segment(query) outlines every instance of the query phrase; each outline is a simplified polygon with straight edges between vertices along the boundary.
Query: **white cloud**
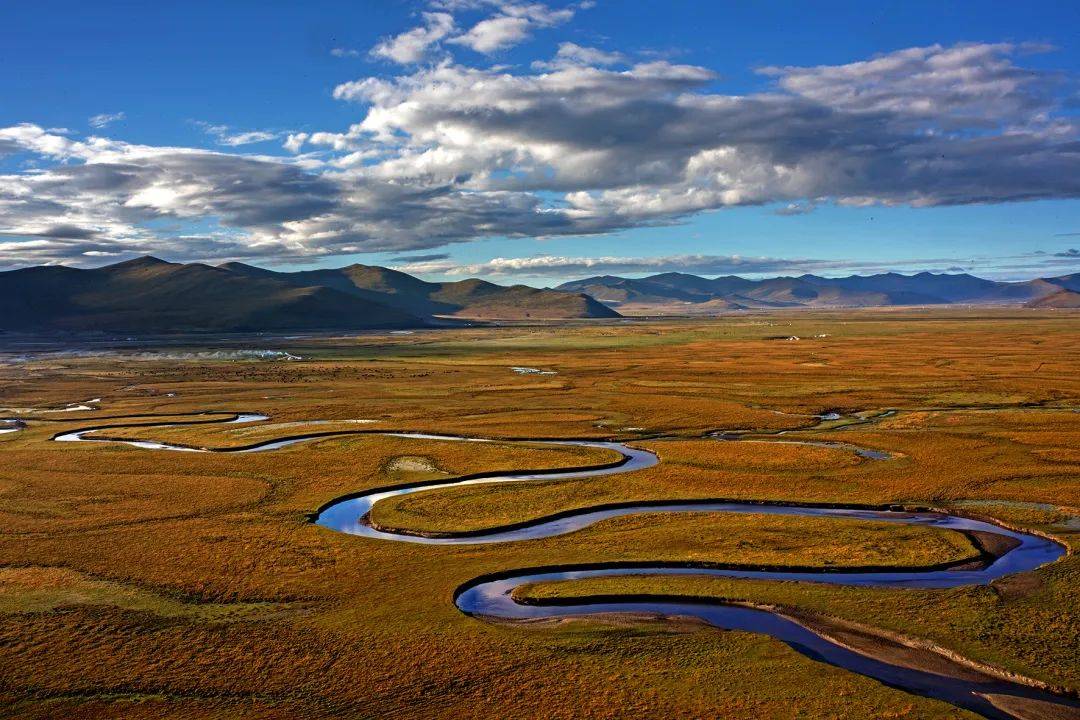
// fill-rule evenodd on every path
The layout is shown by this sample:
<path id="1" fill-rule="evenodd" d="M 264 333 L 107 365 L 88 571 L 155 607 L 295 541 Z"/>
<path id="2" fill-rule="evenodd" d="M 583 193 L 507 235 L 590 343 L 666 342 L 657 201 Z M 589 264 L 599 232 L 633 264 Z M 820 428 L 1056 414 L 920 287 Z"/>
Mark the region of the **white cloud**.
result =
<path id="1" fill-rule="evenodd" d="M 575 65 L 607 66 L 627 63 L 627 57 L 622 53 L 604 51 L 596 48 L 586 47 L 570 42 L 563 42 L 559 46 L 555 57 L 549 61 L 534 61 L 531 66 L 536 69 L 559 69 Z"/>
<path id="2" fill-rule="evenodd" d="M 491 3 L 499 9 L 496 15 L 480 21 L 465 33 L 452 38 L 448 42 L 465 46 L 479 53 L 488 54 L 511 47 L 530 37 L 533 29 L 550 27 L 564 23 L 572 19 L 576 10 L 572 7 L 555 9 L 541 3 Z"/>
<path id="3" fill-rule="evenodd" d="M 575 7 L 553 8 L 541 3 L 523 3 L 505 2 L 496 4 L 501 13 L 508 16 L 525 18 L 540 27 L 549 27 L 567 22 L 572 19 L 575 13 Z"/>
<path id="4" fill-rule="evenodd" d="M 299 153 L 310 135 L 308 133 L 301 132 L 297 133 L 289 133 L 283 145 L 283 148 L 292 153 Z"/>
<path id="5" fill-rule="evenodd" d="M 236 131 L 227 125 L 209 123 L 202 121 L 194 121 L 194 124 L 213 137 L 219 145 L 233 147 L 265 142 L 279 138 L 282 133 L 264 130 L 246 131 Z"/>
<path id="6" fill-rule="evenodd" d="M 535 72 L 503 67 L 475 68 L 444 62 L 385 78 L 363 78 L 335 87 L 334 98 L 360 103 L 356 122 L 345 128 L 286 133 L 204 125 L 227 151 L 140 145 L 113 139 L 52 132 L 30 123 L 0 129 L 0 153 L 30 154 L 33 166 L 0 174 L 0 234 L 0 262 L 48 262 L 110 252 L 157 252 L 187 258 L 308 257 L 362 252 L 423 250 L 485 237 L 579 236 L 679 221 L 690 214 L 741 205 L 779 203 L 788 214 L 823 204 L 924 206 L 1080 197 L 1080 125 L 1061 105 L 1063 76 L 1019 65 L 1022 47 L 997 44 L 917 48 L 843 66 L 765 69 L 775 86 L 754 94 L 734 95 L 714 91 L 715 73 L 707 68 L 661 61 L 630 64 L 576 45 L 559 49 L 563 64 Z M 233 148 L 275 137 L 292 156 L 250 155 Z M 503 4 L 495 12 L 536 22 L 536 11 L 508 11 Z"/>
<path id="7" fill-rule="evenodd" d="M 233 147 L 250 144 L 269 141 L 279 137 L 278 133 L 267 131 L 248 131 L 229 134 L 221 137 L 219 141 L 224 145 Z"/>
<path id="8" fill-rule="evenodd" d="M 970 63 L 969 69 L 955 76 L 973 78 L 973 84 L 926 82 L 924 96 L 940 99 L 941 117 L 928 116 L 922 104 L 884 103 L 873 114 L 850 108 L 838 88 L 827 96 L 838 97 L 835 108 L 817 97 L 786 91 L 737 96 L 704 93 L 714 74 L 704 68 L 660 62 L 642 63 L 621 71 L 585 66 L 566 67 L 541 75 L 518 75 L 506 71 L 444 66 L 388 81 L 370 79 L 337 87 L 335 97 L 362 100 L 372 105 L 360 127 L 379 138 L 403 148 L 372 173 L 444 182 L 463 178 L 476 190 L 565 191 L 566 216 L 643 222 L 732 205 L 825 198 L 844 204 L 876 203 L 926 205 L 1009 200 L 1077 192 L 1078 183 L 1065 178 L 1076 159 L 1064 149 L 1077 137 L 1077 125 L 1065 115 L 1054 116 L 1053 76 L 1013 65 L 1010 45 L 902 51 L 928 65 Z M 880 72 L 873 89 L 879 98 L 915 92 L 906 76 L 888 72 Z M 1011 76 L 1013 81 L 980 98 L 986 73 Z M 806 72 L 772 69 L 784 87 L 789 77 L 806 77 Z M 978 103 L 979 116 L 968 119 L 955 108 Z M 863 69 L 859 83 L 866 85 L 873 73 Z M 842 67 L 817 74 L 846 74 Z M 884 57 L 877 67 L 895 67 Z"/>
<path id="9" fill-rule="evenodd" d="M 494 258 L 487 262 L 462 264 L 449 259 L 426 260 L 403 263 L 394 267 L 402 272 L 456 276 L 502 276 L 565 277 L 595 274 L 626 273 L 632 274 L 669 272 L 674 271 L 710 275 L 741 272 L 746 273 L 804 271 L 832 266 L 837 263 L 815 260 L 797 260 L 761 257 L 743 257 L 735 255 L 689 255 L 629 257 L 612 256 L 576 257 L 546 255 L 522 258 Z"/>
<path id="10" fill-rule="evenodd" d="M 374 47 L 370 53 L 374 56 L 388 59 L 400 64 L 416 64 L 429 58 L 431 49 L 455 30 L 454 19 L 452 15 L 442 12 L 424 12 L 423 16 L 424 24 L 394 37 L 383 40 Z"/>
<path id="11" fill-rule="evenodd" d="M 900 267 L 943 266 L 957 261 L 950 258 L 896 260 L 868 263 L 853 261 L 730 255 L 681 254 L 650 256 L 606 256 L 588 257 L 543 255 L 523 258 L 496 258 L 482 263 L 460 263 L 442 255 L 412 259 L 404 258 L 393 269 L 415 274 L 454 277 L 492 277 L 579 278 L 592 275 L 612 274 L 633 275 L 679 272 L 708 276 L 735 274 L 739 275 L 826 273 L 861 271 L 875 271 Z"/>
<path id="12" fill-rule="evenodd" d="M 91 127 L 98 129 L 102 129 L 115 122 L 121 121 L 125 119 L 126 115 L 123 111 L 114 113 L 104 113 L 95 115 L 89 118 L 88 122 Z"/>
<path id="13" fill-rule="evenodd" d="M 530 22 L 527 18 L 519 17 L 499 16 L 481 21 L 474 26 L 466 33 L 450 40 L 451 43 L 463 45 L 481 53 L 487 54 L 516 45 L 529 36 Z"/>
<path id="14" fill-rule="evenodd" d="M 890 113 L 897 118 L 911 121 L 928 118 L 940 123 L 950 120 L 961 124 L 993 126 L 1002 116 L 1022 124 L 1049 111 L 1053 96 L 1047 93 L 1047 85 L 1056 81 L 1053 75 L 1016 66 L 1010 57 L 1021 51 L 1047 50 L 1026 45 L 962 43 L 951 47 L 939 45 L 911 48 L 879 56 L 869 60 L 834 66 L 798 67 L 766 67 L 758 70 L 762 74 L 776 77 L 780 87 L 793 94 L 837 110 L 855 113 Z"/>
<path id="15" fill-rule="evenodd" d="M 781 216 L 794 216 L 808 214 L 812 212 L 816 209 L 816 204 L 811 201 L 790 203 L 783 207 L 776 210 L 775 214 Z"/>
<path id="16" fill-rule="evenodd" d="M 337 47 L 330 50 L 331 55 L 338 58 L 353 58 L 360 57 L 361 53 L 357 50 L 348 48 Z"/>

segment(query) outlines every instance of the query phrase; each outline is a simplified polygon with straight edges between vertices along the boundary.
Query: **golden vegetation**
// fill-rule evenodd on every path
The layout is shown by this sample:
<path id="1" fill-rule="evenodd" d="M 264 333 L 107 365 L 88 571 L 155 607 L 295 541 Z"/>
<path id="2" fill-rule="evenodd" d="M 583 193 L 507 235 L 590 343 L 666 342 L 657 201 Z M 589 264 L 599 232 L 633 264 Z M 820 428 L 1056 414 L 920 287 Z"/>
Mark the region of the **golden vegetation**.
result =
<path id="1" fill-rule="evenodd" d="M 561 467 L 606 462 L 612 455 L 599 450 L 519 444 L 471 444 L 363 435 L 321 440 L 274 452 L 238 455 L 154 452 L 116 445 L 49 443 L 53 433 L 93 425 L 170 419 L 94 420 L 115 415 L 213 410 L 264 412 L 273 418 L 266 424 L 131 428 L 101 433 L 232 447 L 306 431 L 396 429 L 502 437 L 619 437 L 660 453 L 661 465 L 638 473 L 582 480 L 468 488 L 416 495 L 377 508 L 380 522 L 461 531 L 603 502 L 694 497 L 947 504 L 1079 540 L 1080 375 L 1080 318 L 1061 313 L 945 311 L 776 314 L 709 321 L 495 328 L 288 341 L 300 363 L 62 357 L 0 366 L 0 406 L 49 409 L 100 396 L 100 411 L 32 415 L 27 430 L 0 435 L 0 715 L 19 718 L 90 717 L 160 718 L 497 717 L 971 717 L 942 703 L 918 698 L 802 657 L 768 638 L 661 623 L 576 623 L 540 628 L 492 625 L 460 615 L 450 600 L 456 586 L 485 572 L 540 565 L 634 558 L 825 564 L 921 564 L 970 553 L 963 536 L 910 527 L 769 517 L 650 514 L 610 521 L 571 535 L 506 545 L 437 547 L 363 540 L 313 526 L 306 515 L 338 495 L 391 483 L 523 467 Z M 1055 683 L 1080 687 L 1080 562 L 1071 556 L 1048 568 L 986 587 L 941 591 L 876 590 L 686 578 L 610 580 L 532 588 L 533 593 L 585 594 L 611 588 L 714 595 L 788 604 L 926 637 L 962 653 Z M 893 452 L 894 459 L 874 462 L 842 449 L 702 439 L 708 430 L 794 430 L 783 439 L 832 439 Z M 900 408 L 896 416 L 821 433 L 805 433 L 822 411 L 875 411 Z M 374 419 L 374 424 L 291 425 L 305 421 Z M 511 365 L 556 370 L 557 375 L 516 375 Z M 956 411 L 969 406 L 1015 406 L 1012 410 Z"/>

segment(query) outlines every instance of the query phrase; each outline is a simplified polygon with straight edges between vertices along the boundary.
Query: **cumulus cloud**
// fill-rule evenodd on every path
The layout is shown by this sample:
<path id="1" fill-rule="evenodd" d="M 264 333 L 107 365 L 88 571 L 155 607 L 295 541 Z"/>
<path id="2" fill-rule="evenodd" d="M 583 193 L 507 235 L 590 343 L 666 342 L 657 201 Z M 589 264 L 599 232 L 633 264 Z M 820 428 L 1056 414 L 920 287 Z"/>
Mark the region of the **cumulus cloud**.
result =
<path id="1" fill-rule="evenodd" d="M 492 2 L 499 10 L 496 14 L 477 23 L 466 32 L 449 39 L 450 43 L 462 45 L 480 53 L 489 54 L 514 46 L 529 38 L 535 29 L 550 27 L 564 23 L 573 18 L 575 11 L 574 7 L 555 8 L 539 3 Z"/>
<path id="2" fill-rule="evenodd" d="M 283 144 L 283 148 L 292 153 L 299 153 L 310 135 L 308 133 L 300 132 L 298 133 L 288 133 L 286 139 Z"/>
<path id="3" fill-rule="evenodd" d="M 279 239 L 287 230 L 288 224 L 318 216 L 334 207 L 339 189 L 335 183 L 281 162 L 184 148 L 141 146 L 97 138 L 81 141 L 53 135 L 34 125 L 0 129 L 0 143 L 66 162 L 46 171 L 0 176 L 0 233 L 17 239 L 0 241 L 0 258 L 5 264 L 87 257 L 89 253 L 162 252 L 183 257 L 258 256 L 262 243 L 272 243 L 274 252 L 288 251 Z M 225 229 L 213 237 L 195 237 L 149 229 L 147 223 L 169 220 L 203 222 L 217 217 Z"/>
<path id="4" fill-rule="evenodd" d="M 102 129 L 115 122 L 121 121 L 125 119 L 126 115 L 123 111 L 115 113 L 104 113 L 95 115 L 89 118 L 88 122 L 90 126 L 96 129 Z"/>
<path id="5" fill-rule="evenodd" d="M 396 36 L 383 40 L 372 49 L 371 54 L 403 65 L 419 63 L 428 58 L 432 47 L 455 30 L 454 18 L 451 14 L 442 12 L 424 12 L 423 16 L 424 24 Z"/>
<path id="6" fill-rule="evenodd" d="M 950 47 L 939 45 L 906 49 L 863 61 L 837 66 L 796 67 L 764 67 L 759 73 L 776 77 L 781 88 L 827 107 L 862 114 L 888 113 L 898 122 L 915 122 L 928 117 L 939 124 L 951 121 L 959 126 L 997 127 L 1003 118 L 1021 125 L 1040 119 L 1054 106 L 1048 86 L 1056 81 L 1055 75 L 1016 66 L 1010 57 L 1020 52 L 1037 52 L 1051 49 L 1043 46 L 999 44 L 961 44 Z"/>
<path id="7" fill-rule="evenodd" d="M 463 35 L 453 38 L 450 42 L 466 46 L 478 52 L 488 54 L 518 44 L 528 36 L 531 23 L 527 18 L 506 16 L 501 16 L 481 21 Z"/>
<path id="8" fill-rule="evenodd" d="M 1080 182 L 1065 176 L 1077 166 L 1075 122 L 1049 112 L 1056 102 L 1050 77 L 1013 66 L 1008 45 L 905 51 L 932 66 L 943 55 L 951 68 L 966 58 L 970 72 L 953 74 L 950 83 L 928 82 L 922 95 L 943 108 L 938 128 L 922 104 L 871 99 L 872 112 L 853 106 L 834 89 L 835 106 L 823 102 L 826 92 L 773 92 L 742 96 L 711 94 L 703 91 L 716 77 L 707 69 L 662 61 L 637 64 L 623 71 L 580 65 L 532 75 L 446 65 L 390 80 L 367 79 L 337 87 L 335 97 L 364 101 L 372 106 L 360 126 L 374 138 L 403 144 L 401 152 L 380 169 L 391 174 L 447 180 L 466 177 L 476 188 L 565 191 L 566 212 L 577 218 L 661 218 L 732 205 L 826 197 L 853 206 L 873 203 L 927 205 L 1002 201 L 1077 194 Z M 857 73 L 863 86 L 875 81 L 879 98 L 913 94 L 907 73 L 898 78 L 893 64 L 882 59 Z M 1005 86 L 984 81 L 982 64 L 993 57 L 994 74 L 1013 78 Z M 769 70 L 783 87 L 789 77 L 805 78 L 809 73 L 789 68 Z M 842 65 L 834 73 L 815 68 L 818 75 L 845 77 L 856 73 Z M 958 127 L 968 109 L 979 108 L 971 127 Z M 1042 118 L 1029 112 L 1038 106 Z"/>
<path id="9" fill-rule="evenodd" d="M 736 206 L 779 203 L 789 215 L 821 204 L 930 206 L 1080 197 L 1080 126 L 1060 104 L 1072 79 L 1022 65 L 1027 46 L 997 44 L 918 47 L 842 66 L 763 68 L 768 87 L 745 96 L 717 92 L 712 69 L 663 60 L 634 63 L 564 43 L 551 63 L 538 68 L 472 67 L 445 61 L 381 78 L 364 77 L 335 87 L 334 98 L 357 103 L 357 120 L 347 128 L 274 135 L 292 156 L 251 155 L 230 149 L 260 138 L 219 125 L 213 132 L 227 152 L 139 145 L 102 137 L 81 138 L 25 124 L 0 129 L 0 152 L 32 155 L 37 167 L 0 175 L 0 258 L 7 263 L 84 258 L 90 253 L 149 251 L 177 257 L 297 258 L 376 251 L 417 252 L 484 237 L 578 236 L 677 222 L 691 214 Z M 559 20 L 532 5 L 479 3 L 501 17 L 523 18 L 536 25 Z M 86 238 L 56 237 L 47 230 L 67 226 L 88 230 Z M 425 16 L 424 30 L 451 26 Z"/>

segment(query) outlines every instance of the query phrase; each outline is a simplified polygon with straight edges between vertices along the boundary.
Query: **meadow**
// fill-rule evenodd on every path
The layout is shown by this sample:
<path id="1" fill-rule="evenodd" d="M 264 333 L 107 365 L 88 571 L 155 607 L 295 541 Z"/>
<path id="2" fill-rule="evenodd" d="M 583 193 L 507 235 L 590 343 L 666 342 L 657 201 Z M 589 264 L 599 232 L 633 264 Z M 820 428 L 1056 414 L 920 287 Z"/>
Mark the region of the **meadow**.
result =
<path id="1" fill-rule="evenodd" d="M 312 514 L 334 498 L 369 488 L 502 470 L 576 467 L 613 461 L 612 451 L 511 441 L 548 438 L 617 439 L 659 454 L 658 466 L 626 474 L 564 481 L 464 487 L 403 496 L 376 506 L 373 522 L 414 531 L 449 532 L 491 527 L 599 504 L 640 500 L 709 498 L 934 507 L 974 514 L 1050 534 L 1074 550 L 1080 539 L 1080 315 L 1066 311 L 947 309 L 772 313 L 699 320 L 552 323 L 329 337 L 270 338 L 180 339 L 141 351 L 26 354 L 0 359 L 0 415 L 26 418 L 26 428 L 0 436 L 0 716 L 16 718 L 355 718 L 476 717 L 972 718 L 971 713 L 811 660 L 766 637 L 667 618 L 596 618 L 532 624 L 493 623 L 461 614 L 451 601 L 457 586 L 485 573 L 544 565 L 622 560 L 668 560 L 824 567 L 920 567 L 971 560 L 980 552 L 971 538 L 954 531 L 851 520 L 649 513 L 611 520 L 566 535 L 517 543 L 445 547 L 381 542 L 334 532 L 311 523 Z M 587 580 L 523 587 L 522 598 L 574 597 L 627 592 L 713 597 L 779 605 L 810 618 L 848 621 L 925 639 L 965 656 L 1067 690 L 1080 690 L 1080 562 L 1071 554 L 1052 565 L 983 586 L 941 590 L 878 589 L 685 577 Z M 224 449 L 307 432 L 348 432 L 273 451 L 253 454 L 160 452 L 117 444 L 50 442 L 57 432 L 118 424 L 92 433 Z M 210 421 L 249 411 L 270 416 L 263 423 L 160 426 L 187 413 Z M 479 436 L 507 442 L 468 443 L 387 436 L 382 430 Z M 299 360 L 213 355 L 221 348 L 286 350 Z M 848 449 L 776 441 L 838 441 L 886 452 L 889 459 L 864 458 Z M 70 404 L 93 409 L 56 413 Z"/>

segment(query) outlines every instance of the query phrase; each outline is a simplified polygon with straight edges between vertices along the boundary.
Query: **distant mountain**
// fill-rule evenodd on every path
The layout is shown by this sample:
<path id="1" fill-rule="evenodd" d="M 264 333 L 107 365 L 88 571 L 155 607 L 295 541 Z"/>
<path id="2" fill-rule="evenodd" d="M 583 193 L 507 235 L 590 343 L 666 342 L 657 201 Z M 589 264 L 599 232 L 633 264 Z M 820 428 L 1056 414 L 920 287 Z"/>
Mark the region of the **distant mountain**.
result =
<path id="1" fill-rule="evenodd" d="M 90 270 L 56 266 L 40 266 L 0 273 L 0 330 L 30 332 L 55 331 L 147 334 L 185 332 L 243 332 L 297 330 L 345 330 L 420 327 L 433 322 L 433 316 L 446 315 L 492 319 L 616 317 L 620 314 L 586 295 L 520 286 L 504 287 L 476 279 L 450 283 L 431 283 L 385 268 L 356 265 L 335 270 L 281 273 L 232 262 L 223 266 L 171 263 L 150 256 Z"/>
<path id="2" fill-rule="evenodd" d="M 1044 297 L 1026 303 L 1026 307 L 1045 308 L 1080 308 L 1080 292 L 1068 290 L 1059 290 L 1059 291 Z"/>
<path id="3" fill-rule="evenodd" d="M 279 281 L 298 287 L 325 287 L 366 299 L 377 301 L 419 316 L 446 316 L 487 319 L 542 319 L 619 317 L 618 313 L 581 291 L 559 291 L 518 285 L 507 287 L 476 279 L 442 283 L 428 282 L 402 272 L 379 266 L 354 265 L 336 269 L 293 272 L 275 272 L 240 263 L 227 263 L 220 268 L 239 275 Z"/>
<path id="4" fill-rule="evenodd" d="M 413 327 L 425 324 L 419 317 L 389 306 L 324 287 L 300 288 L 270 279 L 247 277 L 207 265 L 169 263 L 149 256 L 92 270 L 84 270 L 57 266 L 36 267 L 0 273 L 0 329 L 26 331 L 99 331 L 141 333 L 269 331 L 291 329 L 345 329 Z"/>
<path id="5" fill-rule="evenodd" d="M 837 278 L 827 278 L 811 275 L 752 280 L 734 276 L 725 276 L 712 279 L 681 273 L 665 273 L 637 279 L 606 275 L 565 283 L 556 289 L 588 294 L 626 314 L 659 312 L 701 314 L 721 310 L 780 307 L 853 307 L 961 304 L 1021 304 L 1050 295 L 1063 289 L 1080 290 L 1080 274 L 1012 283 L 992 281 L 965 274 L 938 274 L 924 272 L 913 275 L 893 273 Z"/>
<path id="6" fill-rule="evenodd" d="M 1068 275 L 1061 276 L 1054 278 L 1052 278 L 1048 281 L 1065 289 L 1076 292 L 1080 292 L 1080 272 Z"/>
<path id="7" fill-rule="evenodd" d="M 692 302 L 700 302 L 712 296 L 698 293 L 694 293 L 649 282 L 649 279 L 638 280 L 609 276 L 603 276 L 561 284 L 557 289 L 572 292 L 584 293 L 603 303 L 614 305 L 638 303 L 659 303 L 675 301 Z"/>
<path id="8" fill-rule="evenodd" d="M 362 265 L 298 272 L 278 272 L 240 263 L 229 263 L 216 267 L 196 263 L 182 264 L 145 257 L 90 270 L 56 266 L 41 266 L 0 273 L 0 331 L 41 331 L 147 333 L 373 329 L 416 327 L 438 322 L 435 318 L 518 319 L 611 318 L 626 314 L 712 314 L 749 309 L 941 305 L 952 304 L 1025 304 L 1030 307 L 1080 307 L 1080 273 L 1021 282 L 997 282 L 966 274 L 898 273 L 828 278 L 811 275 L 752 280 L 734 276 L 708 278 L 682 273 L 665 273 L 638 279 L 606 275 L 566 283 L 553 290 L 517 285 L 507 287 L 476 279 L 442 283 L 429 282 L 389 268 Z"/>

